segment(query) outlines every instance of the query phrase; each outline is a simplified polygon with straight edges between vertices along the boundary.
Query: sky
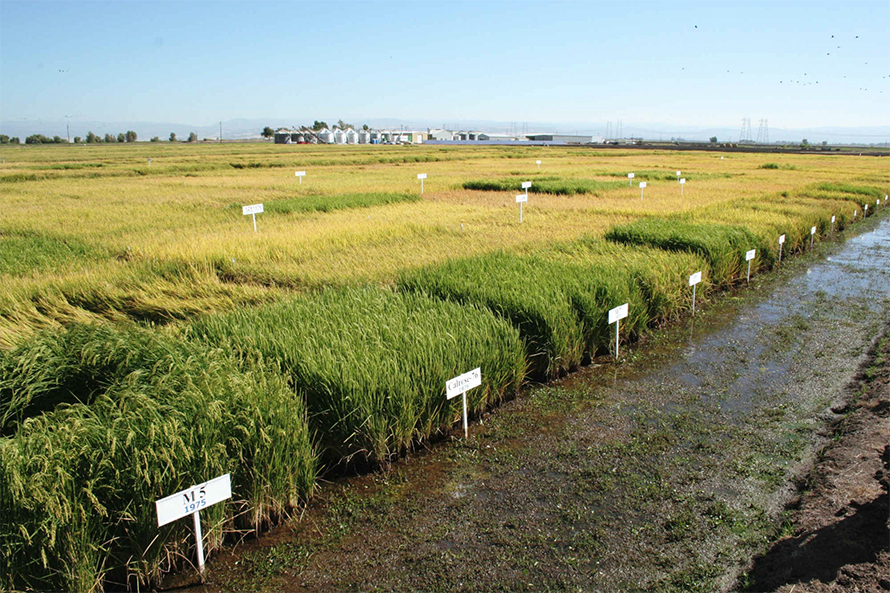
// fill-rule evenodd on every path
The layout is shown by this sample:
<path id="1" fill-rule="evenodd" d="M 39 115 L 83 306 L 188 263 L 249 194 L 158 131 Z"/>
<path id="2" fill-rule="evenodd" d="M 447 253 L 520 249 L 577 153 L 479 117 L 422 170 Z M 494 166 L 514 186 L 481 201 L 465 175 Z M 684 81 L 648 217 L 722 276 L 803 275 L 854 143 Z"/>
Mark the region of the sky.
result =
<path id="1" fill-rule="evenodd" d="M 0 1 L 0 121 L 64 120 L 186 122 L 201 125 L 238 118 L 286 118 L 295 124 L 389 118 L 427 120 L 436 125 L 458 120 L 597 122 L 738 127 L 747 116 L 756 130 L 761 117 L 774 127 L 890 126 L 890 0 L 663 1 L 492 1 L 217 1 Z"/>

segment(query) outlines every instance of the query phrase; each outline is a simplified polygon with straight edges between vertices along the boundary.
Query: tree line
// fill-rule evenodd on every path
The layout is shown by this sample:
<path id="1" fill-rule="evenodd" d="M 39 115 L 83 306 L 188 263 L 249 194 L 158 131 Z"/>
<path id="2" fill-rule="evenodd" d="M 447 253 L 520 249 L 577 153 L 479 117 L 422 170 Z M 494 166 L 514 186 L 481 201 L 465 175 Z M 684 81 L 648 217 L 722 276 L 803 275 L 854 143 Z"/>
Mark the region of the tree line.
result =
<path id="1" fill-rule="evenodd" d="M 342 130 L 355 129 L 355 126 L 341 119 L 334 126 L 330 126 L 324 121 L 315 120 L 313 124 L 309 129 L 316 132 L 324 129 L 337 128 Z M 270 139 L 274 136 L 275 130 L 267 125 L 261 133 L 261 136 L 265 138 Z M 368 131 L 371 128 L 366 124 L 362 126 L 362 130 Z"/>

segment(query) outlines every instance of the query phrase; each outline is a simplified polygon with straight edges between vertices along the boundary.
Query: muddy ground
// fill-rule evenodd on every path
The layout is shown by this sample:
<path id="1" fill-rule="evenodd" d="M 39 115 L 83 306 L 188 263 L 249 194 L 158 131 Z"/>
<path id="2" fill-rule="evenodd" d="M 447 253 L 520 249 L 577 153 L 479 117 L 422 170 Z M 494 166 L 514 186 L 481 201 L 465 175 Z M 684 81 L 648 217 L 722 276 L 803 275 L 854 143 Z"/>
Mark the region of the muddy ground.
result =
<path id="1" fill-rule="evenodd" d="M 776 273 L 753 278 L 751 285 L 699 308 L 695 321 L 668 328 L 625 350 L 617 366 L 605 358 L 555 384 L 531 386 L 519 397 L 474 422 L 465 441 L 461 431 L 395 465 L 388 471 L 330 481 L 301 515 L 255 540 L 246 540 L 210 560 L 204 586 L 192 572 L 169 578 L 164 589 L 196 591 L 783 591 L 872 591 L 888 585 L 888 549 L 886 475 L 881 473 L 888 436 L 888 324 L 890 316 L 890 219 L 863 222 L 846 241 L 826 242 L 813 252 L 790 260 Z"/>

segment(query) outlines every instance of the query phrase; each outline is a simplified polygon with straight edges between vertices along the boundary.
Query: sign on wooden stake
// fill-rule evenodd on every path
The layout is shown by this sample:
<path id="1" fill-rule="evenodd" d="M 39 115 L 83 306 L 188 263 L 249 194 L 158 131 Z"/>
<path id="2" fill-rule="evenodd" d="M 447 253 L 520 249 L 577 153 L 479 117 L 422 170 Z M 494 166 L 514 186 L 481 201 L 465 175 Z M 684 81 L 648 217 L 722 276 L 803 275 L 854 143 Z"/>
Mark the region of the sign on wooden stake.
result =
<path id="1" fill-rule="evenodd" d="M 466 394 L 468 390 L 481 385 L 481 366 L 477 368 L 451 379 L 446 382 L 446 398 L 450 400 L 460 394 L 462 394 L 463 404 L 463 412 L 462 416 L 465 439 L 468 435 L 467 410 L 467 405 Z"/>
<path id="2" fill-rule="evenodd" d="M 813 226 L 811 229 L 811 249 L 813 246 L 814 242 L 814 238 L 816 231 L 816 226 Z"/>
<path id="3" fill-rule="evenodd" d="M 608 313 L 608 318 L 609 324 L 616 323 L 616 339 L 615 358 L 617 362 L 619 351 L 619 321 L 627 317 L 629 310 L 629 303 L 624 304 L 612 309 Z"/>
<path id="4" fill-rule="evenodd" d="M 256 204 L 254 205 L 243 206 L 242 211 L 244 215 L 252 215 L 253 219 L 253 224 L 255 232 L 257 232 L 256 217 L 256 213 L 264 213 L 263 204 Z"/>
<path id="5" fill-rule="evenodd" d="M 746 252 L 746 261 L 748 262 L 747 275 L 746 283 L 750 284 L 750 279 L 751 261 L 755 258 L 756 254 L 756 249 L 753 249 Z"/>
<path id="6" fill-rule="evenodd" d="M 421 181 L 421 194 L 423 194 L 424 184 L 423 180 L 427 178 L 427 174 L 423 173 L 417 175 L 417 179 Z"/>
<path id="7" fill-rule="evenodd" d="M 686 179 L 685 178 L 681 178 L 679 181 L 681 189 L 681 196 L 683 196 L 683 189 L 686 183 Z"/>
<path id="8" fill-rule="evenodd" d="M 644 188 L 647 187 L 647 183 L 645 182 L 641 182 L 640 181 L 639 186 L 641 190 L 641 201 L 643 200 L 643 196 Z"/>
<path id="9" fill-rule="evenodd" d="M 306 174 L 306 172 L 304 171 L 297 171 L 296 173 L 295 171 L 295 176 L 299 178 L 299 183 L 302 184 L 302 179 Z"/>
<path id="10" fill-rule="evenodd" d="M 629 182 L 629 186 L 632 186 L 633 178 L 634 180 L 635 174 L 633 173 L 628 173 L 627 178 L 628 176 Z"/>
<path id="11" fill-rule="evenodd" d="M 520 203 L 520 213 L 519 222 L 522 223 L 523 221 L 523 204 L 528 201 L 528 194 L 521 194 L 516 196 L 516 203 Z"/>
<path id="12" fill-rule="evenodd" d="M 200 573 L 204 573 L 204 553 L 199 511 L 204 508 L 211 506 L 232 497 L 230 473 L 218 477 L 198 485 L 192 486 L 155 502 L 158 523 L 159 527 L 191 514 L 193 517 L 197 551 L 198 568 Z"/>
<path id="13" fill-rule="evenodd" d="M 786 239 L 786 234 L 781 234 L 783 235 L 780 235 L 778 240 L 779 244 L 779 263 L 781 263 L 782 255 L 783 245 Z"/>
<path id="14" fill-rule="evenodd" d="M 693 287 L 692 310 L 693 317 L 695 313 L 696 289 L 697 284 L 701 282 L 702 274 L 701 270 L 689 276 L 689 285 Z"/>

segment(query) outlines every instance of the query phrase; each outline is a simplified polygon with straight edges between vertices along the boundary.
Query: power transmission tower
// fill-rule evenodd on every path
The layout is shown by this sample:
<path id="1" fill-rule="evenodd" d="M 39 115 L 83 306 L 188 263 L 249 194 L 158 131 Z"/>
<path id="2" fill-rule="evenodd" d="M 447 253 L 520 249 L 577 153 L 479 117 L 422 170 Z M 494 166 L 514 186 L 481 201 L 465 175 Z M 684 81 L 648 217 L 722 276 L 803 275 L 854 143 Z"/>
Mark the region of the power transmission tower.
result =
<path id="1" fill-rule="evenodd" d="M 768 119 L 759 119 L 759 127 L 757 135 L 757 144 L 769 144 Z"/>
<path id="2" fill-rule="evenodd" d="M 752 134 L 751 123 L 750 118 L 742 118 L 742 123 L 739 140 L 740 144 L 745 142 L 750 143 L 752 140 L 751 136 Z"/>

